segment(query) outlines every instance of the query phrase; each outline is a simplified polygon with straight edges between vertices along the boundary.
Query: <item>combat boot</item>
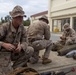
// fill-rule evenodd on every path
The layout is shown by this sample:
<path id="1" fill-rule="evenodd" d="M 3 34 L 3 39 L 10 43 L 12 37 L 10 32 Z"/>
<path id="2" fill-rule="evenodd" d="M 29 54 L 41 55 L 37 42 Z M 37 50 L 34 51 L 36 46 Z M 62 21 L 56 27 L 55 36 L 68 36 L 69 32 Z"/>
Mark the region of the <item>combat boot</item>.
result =
<path id="1" fill-rule="evenodd" d="M 42 64 L 47 64 L 52 62 L 52 60 L 44 57 L 42 59 Z"/>

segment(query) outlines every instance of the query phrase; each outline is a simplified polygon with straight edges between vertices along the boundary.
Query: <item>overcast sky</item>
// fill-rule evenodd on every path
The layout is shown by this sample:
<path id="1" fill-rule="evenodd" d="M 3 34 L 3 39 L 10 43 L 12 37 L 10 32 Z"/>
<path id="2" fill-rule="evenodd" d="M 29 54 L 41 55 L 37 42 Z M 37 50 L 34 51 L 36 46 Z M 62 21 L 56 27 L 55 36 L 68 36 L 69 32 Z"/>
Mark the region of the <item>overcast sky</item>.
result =
<path id="1" fill-rule="evenodd" d="M 34 14 L 48 10 L 48 0 L 0 0 L 0 18 L 3 17 L 4 17 L 10 13 L 8 12 L 12 10 L 14 6 L 19 5 L 21 5 L 23 8 L 25 12 L 28 17 Z"/>

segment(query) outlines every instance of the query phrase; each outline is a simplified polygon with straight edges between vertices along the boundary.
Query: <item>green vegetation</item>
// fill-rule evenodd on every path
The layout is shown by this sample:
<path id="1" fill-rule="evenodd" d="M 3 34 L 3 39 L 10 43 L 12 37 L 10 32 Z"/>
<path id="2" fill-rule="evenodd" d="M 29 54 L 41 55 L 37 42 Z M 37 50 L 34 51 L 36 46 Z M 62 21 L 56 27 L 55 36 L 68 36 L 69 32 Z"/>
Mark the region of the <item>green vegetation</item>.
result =
<path id="1" fill-rule="evenodd" d="M 23 25 L 25 26 L 29 26 L 30 24 L 30 19 L 28 17 L 28 19 L 23 21 Z"/>

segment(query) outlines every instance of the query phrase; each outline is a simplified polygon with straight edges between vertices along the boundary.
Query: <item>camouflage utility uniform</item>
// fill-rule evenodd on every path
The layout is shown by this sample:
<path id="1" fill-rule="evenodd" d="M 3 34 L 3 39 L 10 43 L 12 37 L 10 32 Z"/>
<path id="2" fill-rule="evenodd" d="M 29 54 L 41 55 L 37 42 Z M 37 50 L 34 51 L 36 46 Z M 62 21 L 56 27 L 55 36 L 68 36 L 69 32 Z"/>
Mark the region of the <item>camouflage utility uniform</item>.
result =
<path id="1" fill-rule="evenodd" d="M 62 40 L 57 41 L 54 46 L 55 51 L 57 49 L 61 49 L 64 45 L 68 45 L 75 44 L 76 42 L 76 34 L 74 29 L 70 28 L 70 26 L 67 22 L 63 27 L 63 32 L 61 37 L 59 38 Z"/>
<path id="2" fill-rule="evenodd" d="M 33 53 L 33 48 L 28 46 L 27 41 L 26 31 L 23 25 L 19 25 L 18 29 L 16 30 L 12 24 L 12 21 L 9 22 L 5 23 L 2 25 L 1 24 L 0 31 L 0 75 L 5 75 L 9 72 L 11 71 L 9 70 L 13 70 L 12 69 L 11 65 L 12 67 L 11 62 L 11 58 L 10 58 L 12 51 L 7 50 L 4 48 L 2 46 L 3 43 L 9 43 L 15 45 L 19 44 L 19 42 L 22 48 L 21 52 L 19 54 L 22 52 L 26 55 L 26 61 L 25 59 L 26 63 L 29 58 L 29 56 L 30 58 Z M 14 13 L 15 17 L 17 15 L 18 11 L 15 16 L 15 14 Z M 16 6 L 19 7 L 21 6 Z M 20 13 L 19 14 L 20 16 Z"/>
<path id="3" fill-rule="evenodd" d="M 46 22 L 39 20 L 40 21 L 36 22 L 29 26 L 28 31 L 28 39 L 30 43 L 33 47 L 34 49 L 34 53 L 32 59 L 31 57 L 32 62 L 38 62 L 39 56 L 39 51 L 43 49 L 45 49 L 45 51 L 43 57 L 44 58 L 48 58 L 50 54 L 52 43 L 52 41 L 48 39 L 50 39 L 50 28 L 49 24 L 48 26 Z"/>
<path id="4" fill-rule="evenodd" d="M 28 58 L 25 58 L 28 59 L 30 57 L 33 52 L 33 48 L 28 46 L 26 40 L 27 42 L 26 36 L 26 32 L 23 26 L 24 25 L 20 25 L 20 26 L 17 32 L 16 31 L 12 25 L 11 22 L 7 22 L 9 23 L 6 23 L 0 27 L 0 41 L 2 45 L 2 42 L 5 42 L 13 44 L 18 44 L 20 42 L 24 51 L 25 51 L 25 54 L 28 55 Z M 0 70 L 3 69 L 4 71 L 5 72 L 4 68 L 5 70 L 7 66 L 8 68 L 10 61 L 10 52 L 6 52 L 8 51 L 3 48 L 1 46 L 0 49 L 1 47 L 0 52 L 0 67 L 1 65 Z M 25 61 L 26 61 L 27 60 L 25 60 Z M 0 75 L 1 75 L 1 74 L 0 73 Z"/>
<path id="5" fill-rule="evenodd" d="M 65 37 L 66 38 L 65 43 L 67 45 L 76 43 L 76 35 L 75 30 L 70 28 L 71 29 L 67 32 L 68 31 L 64 31 L 62 37 Z"/>

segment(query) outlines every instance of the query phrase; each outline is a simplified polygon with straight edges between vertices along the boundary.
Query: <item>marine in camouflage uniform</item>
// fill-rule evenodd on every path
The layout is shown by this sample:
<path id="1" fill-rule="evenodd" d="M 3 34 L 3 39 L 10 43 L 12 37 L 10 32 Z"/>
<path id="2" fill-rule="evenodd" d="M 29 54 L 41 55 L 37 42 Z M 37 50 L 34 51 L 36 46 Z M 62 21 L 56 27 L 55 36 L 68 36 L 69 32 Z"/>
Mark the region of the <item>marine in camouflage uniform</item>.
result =
<path id="1" fill-rule="evenodd" d="M 12 52 L 15 53 L 20 54 L 22 51 L 26 56 L 27 54 L 26 58 L 25 62 L 26 61 L 27 64 L 27 61 L 31 56 L 33 53 L 34 49 L 32 47 L 28 46 L 27 42 L 27 38 L 26 31 L 23 25 L 22 26 L 23 17 L 27 15 L 24 15 L 24 12 L 21 6 L 15 6 L 14 9 L 10 12 L 11 18 L 12 16 L 12 21 L 5 23 L 2 25 L 1 24 L 0 31 L 0 75 L 5 75 L 9 72 L 10 72 L 11 69 L 12 71 L 11 58 L 10 57 Z"/>
<path id="2" fill-rule="evenodd" d="M 50 26 L 48 24 L 48 20 L 46 16 L 42 16 L 42 17 L 38 19 L 40 20 L 30 25 L 27 31 L 28 33 L 27 32 L 29 42 L 30 44 L 34 49 L 34 53 L 32 57 L 30 58 L 30 62 L 33 63 L 33 64 L 38 62 L 39 58 L 39 51 L 43 49 L 45 49 L 44 55 L 42 57 L 43 60 L 42 61 L 43 64 L 46 64 L 51 62 L 51 60 L 47 58 L 49 57 L 52 46 L 52 41 L 50 39 L 50 35 L 51 37 L 50 32 Z"/>
<path id="3" fill-rule="evenodd" d="M 55 43 L 53 49 L 51 50 L 58 50 L 65 46 L 66 45 L 71 45 L 76 43 L 76 34 L 74 29 L 70 28 L 70 25 L 67 23 L 65 23 L 63 27 L 63 32 L 61 38 L 60 36 L 60 40 Z"/>

